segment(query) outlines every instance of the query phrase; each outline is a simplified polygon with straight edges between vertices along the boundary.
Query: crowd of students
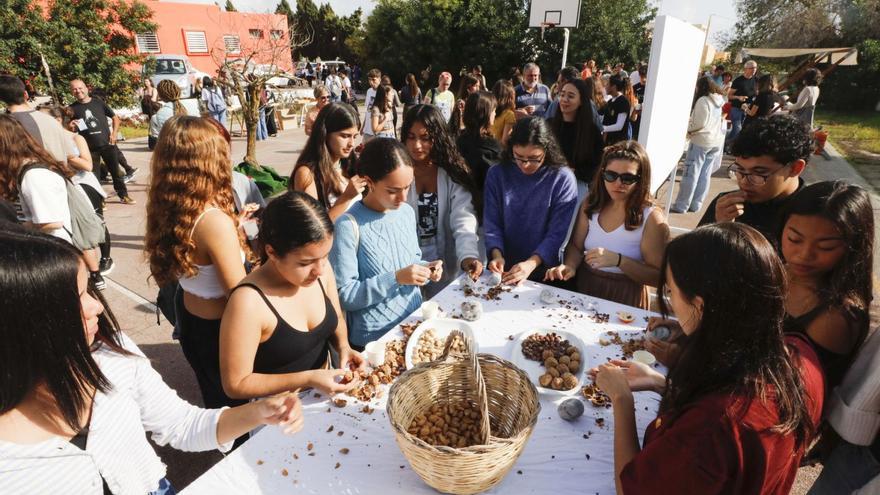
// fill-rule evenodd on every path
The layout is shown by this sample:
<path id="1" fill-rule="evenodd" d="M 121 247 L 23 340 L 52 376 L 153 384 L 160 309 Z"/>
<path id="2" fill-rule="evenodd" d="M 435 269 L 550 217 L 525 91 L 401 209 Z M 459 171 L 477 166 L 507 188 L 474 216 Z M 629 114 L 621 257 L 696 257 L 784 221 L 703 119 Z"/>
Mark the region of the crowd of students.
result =
<path id="1" fill-rule="evenodd" d="M 730 173 L 739 188 L 713 198 L 697 229 L 671 240 L 667 221 L 650 193 L 651 163 L 643 147 L 631 138 L 633 85 L 621 74 L 608 77 L 607 102 L 593 77 L 562 70 L 553 91 L 540 83 L 540 67 L 527 63 L 520 84 L 499 80 L 490 93 L 479 76 L 462 77 L 458 96 L 450 92 L 451 74 L 441 73 L 437 86 L 423 94 L 410 76 L 400 134 L 392 112 L 396 91 L 371 69 L 366 119 L 345 102 L 321 102 L 310 124 L 308 141 L 295 164 L 288 191 L 261 208 L 259 234 L 250 243 L 243 226 L 254 210 L 236 196 L 228 131 L 215 119 L 173 114 L 160 128 L 151 162 L 145 248 L 154 282 L 174 289 L 176 328 L 185 357 L 194 370 L 206 410 L 179 400 L 120 330 L 104 300 L 87 282 L 97 257 L 60 234 L 68 224 L 41 217 L 31 195 L 31 163 L 59 195 L 78 161 L 54 159 L 15 119 L 0 115 L 0 196 L 19 200 L 30 223 L 61 241 L 12 225 L 0 229 L 0 304 L 13 319 L 0 327 L 6 343 L 0 354 L 11 368 L 0 379 L 0 470 L 16 492 L 65 480 L 85 493 L 174 493 L 143 432 L 183 450 L 226 449 L 259 424 L 281 423 L 293 432 L 303 424 L 297 392 L 311 387 L 332 395 L 359 385 L 338 382 L 345 370 L 365 367 L 359 351 L 388 332 L 457 276 L 477 278 L 486 270 L 500 274 L 503 284 L 543 281 L 592 296 L 649 309 L 653 287 L 663 316 L 648 324 L 672 329 L 670 340 L 647 339 L 647 348 L 669 367 L 668 377 L 632 361 L 610 361 L 589 372 L 614 405 L 614 467 L 618 492 L 787 493 L 808 447 L 819 437 L 828 466 L 813 492 L 834 493 L 836 475 L 856 489 L 878 475 L 876 378 L 865 352 L 875 352 L 877 338 L 869 335 L 874 226 L 870 195 L 860 187 L 834 181 L 805 186 L 801 176 L 813 149 L 811 129 L 792 116 L 754 117 L 733 140 Z M 639 446 L 632 396 L 642 390 L 661 394 L 660 410 Z M 695 100 L 700 128 L 713 118 L 716 92 L 701 79 Z M 706 192 L 696 187 L 685 206 L 701 205 Z M 137 464 L 128 462 L 119 449 L 137 453 Z M 122 433 L 109 440 L 105 427 Z"/>

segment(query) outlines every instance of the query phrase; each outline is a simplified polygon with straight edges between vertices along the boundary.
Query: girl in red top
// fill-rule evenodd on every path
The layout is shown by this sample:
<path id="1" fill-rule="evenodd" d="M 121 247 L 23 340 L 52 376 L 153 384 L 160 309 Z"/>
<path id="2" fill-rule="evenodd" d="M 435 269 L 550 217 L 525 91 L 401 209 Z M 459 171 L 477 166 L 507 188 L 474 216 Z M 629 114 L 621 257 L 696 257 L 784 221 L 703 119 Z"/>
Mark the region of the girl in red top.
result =
<path id="1" fill-rule="evenodd" d="M 743 224 L 724 223 L 703 227 L 669 242 L 661 271 L 661 307 L 666 314 L 671 306 L 688 338 L 679 359 L 666 378 L 641 363 L 613 361 L 593 370 L 597 385 L 611 397 L 614 410 L 615 439 L 614 458 L 617 494 L 788 494 L 806 445 L 810 441 L 820 418 L 825 384 L 817 356 L 804 338 L 783 337 L 782 326 L 786 288 L 785 271 L 773 248 L 759 232 Z M 634 415 L 632 391 L 652 390 L 663 395 L 658 418 L 649 425 L 640 450 Z"/>

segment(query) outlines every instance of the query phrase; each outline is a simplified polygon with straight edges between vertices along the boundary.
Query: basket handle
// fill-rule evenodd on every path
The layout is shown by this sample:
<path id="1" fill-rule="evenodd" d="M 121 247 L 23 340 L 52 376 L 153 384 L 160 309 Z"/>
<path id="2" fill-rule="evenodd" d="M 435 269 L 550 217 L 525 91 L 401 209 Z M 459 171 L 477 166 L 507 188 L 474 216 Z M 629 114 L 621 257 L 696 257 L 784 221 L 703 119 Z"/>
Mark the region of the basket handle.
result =
<path id="1" fill-rule="evenodd" d="M 488 444 L 490 433 L 490 425 L 488 407 L 488 396 L 477 355 L 473 350 L 475 347 L 472 338 L 459 330 L 456 329 L 451 331 L 447 337 L 443 353 L 440 358 L 440 360 L 446 361 L 449 357 L 454 336 L 458 336 L 464 344 L 464 355 L 463 359 L 470 362 L 475 382 L 477 386 L 477 392 L 478 404 L 481 410 L 480 429 L 480 435 L 484 445 Z"/>

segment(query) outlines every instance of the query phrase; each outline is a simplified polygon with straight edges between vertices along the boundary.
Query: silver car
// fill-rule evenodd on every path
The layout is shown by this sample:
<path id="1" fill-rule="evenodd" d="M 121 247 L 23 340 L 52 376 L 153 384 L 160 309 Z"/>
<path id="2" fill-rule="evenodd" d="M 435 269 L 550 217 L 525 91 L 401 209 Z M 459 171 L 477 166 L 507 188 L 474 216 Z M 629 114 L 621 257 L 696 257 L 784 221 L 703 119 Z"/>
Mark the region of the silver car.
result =
<path id="1" fill-rule="evenodd" d="M 209 75 L 197 70 L 193 67 L 185 55 L 172 55 L 159 55 L 155 56 L 156 62 L 155 67 L 155 71 L 151 79 L 155 87 L 161 80 L 170 80 L 177 84 L 181 91 L 181 98 L 199 97 L 194 94 L 195 81 Z"/>

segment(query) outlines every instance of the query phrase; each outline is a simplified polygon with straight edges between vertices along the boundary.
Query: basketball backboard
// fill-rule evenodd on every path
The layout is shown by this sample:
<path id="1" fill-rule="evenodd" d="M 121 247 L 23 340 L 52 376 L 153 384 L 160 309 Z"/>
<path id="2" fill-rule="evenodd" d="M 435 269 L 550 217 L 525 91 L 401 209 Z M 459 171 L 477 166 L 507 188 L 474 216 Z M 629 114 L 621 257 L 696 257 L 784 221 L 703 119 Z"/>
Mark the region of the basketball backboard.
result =
<path id="1" fill-rule="evenodd" d="M 530 20 L 529 27 L 534 28 L 550 27 L 573 28 L 578 28 L 581 8 L 581 4 L 580 0 L 532 0 L 530 8 Z"/>

